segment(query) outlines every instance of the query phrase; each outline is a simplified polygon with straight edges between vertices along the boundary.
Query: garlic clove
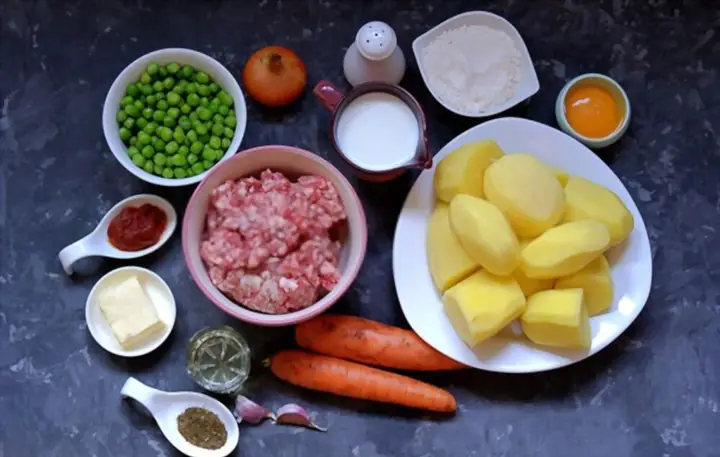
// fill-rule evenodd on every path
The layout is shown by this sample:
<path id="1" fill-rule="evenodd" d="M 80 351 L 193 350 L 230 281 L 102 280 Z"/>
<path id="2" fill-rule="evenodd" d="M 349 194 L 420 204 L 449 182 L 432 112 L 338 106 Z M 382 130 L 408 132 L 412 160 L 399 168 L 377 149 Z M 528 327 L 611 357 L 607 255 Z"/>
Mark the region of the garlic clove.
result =
<path id="1" fill-rule="evenodd" d="M 262 406 L 247 398 L 239 394 L 236 399 L 234 413 L 239 424 L 243 421 L 253 424 L 258 424 L 268 418 L 276 422 L 276 415 Z"/>
<path id="2" fill-rule="evenodd" d="M 295 404 L 287 404 L 277 410 L 275 422 L 277 424 L 285 424 L 302 426 L 319 431 L 326 432 L 327 428 L 318 425 L 314 423 L 308 412 L 300 406 Z"/>

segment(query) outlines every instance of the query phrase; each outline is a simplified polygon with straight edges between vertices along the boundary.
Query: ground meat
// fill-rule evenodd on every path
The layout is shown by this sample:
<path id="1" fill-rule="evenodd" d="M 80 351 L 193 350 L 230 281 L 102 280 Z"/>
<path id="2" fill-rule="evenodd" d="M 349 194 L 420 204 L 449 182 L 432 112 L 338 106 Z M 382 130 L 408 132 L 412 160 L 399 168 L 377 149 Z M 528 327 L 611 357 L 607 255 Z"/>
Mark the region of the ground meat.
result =
<path id="1" fill-rule="evenodd" d="M 220 290 L 248 308 L 271 314 L 279 314 L 302 309 L 314 303 L 321 292 L 333 290 L 339 278 L 337 267 L 340 244 L 329 237 L 329 229 L 347 217 L 336 187 L 325 178 L 310 175 L 301 177 L 295 182 L 291 182 L 283 174 L 266 170 L 257 178 L 252 177 L 223 183 L 212 191 L 200 251 L 202 259 L 206 264 L 211 282 Z"/>

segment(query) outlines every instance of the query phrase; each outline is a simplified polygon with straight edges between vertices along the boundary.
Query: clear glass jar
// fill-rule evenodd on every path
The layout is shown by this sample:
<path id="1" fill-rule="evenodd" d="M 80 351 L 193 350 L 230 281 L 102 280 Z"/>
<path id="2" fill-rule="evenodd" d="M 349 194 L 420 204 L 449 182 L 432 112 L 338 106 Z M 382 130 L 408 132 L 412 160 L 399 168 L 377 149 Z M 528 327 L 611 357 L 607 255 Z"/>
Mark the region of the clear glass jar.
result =
<path id="1" fill-rule="evenodd" d="M 225 325 L 221 326 L 204 328 L 195 333 L 189 341 L 187 347 L 187 372 L 202 388 L 215 393 L 234 395 L 238 394 L 249 376 L 251 364 L 251 357 L 249 345 L 243 336 L 231 327 Z"/>

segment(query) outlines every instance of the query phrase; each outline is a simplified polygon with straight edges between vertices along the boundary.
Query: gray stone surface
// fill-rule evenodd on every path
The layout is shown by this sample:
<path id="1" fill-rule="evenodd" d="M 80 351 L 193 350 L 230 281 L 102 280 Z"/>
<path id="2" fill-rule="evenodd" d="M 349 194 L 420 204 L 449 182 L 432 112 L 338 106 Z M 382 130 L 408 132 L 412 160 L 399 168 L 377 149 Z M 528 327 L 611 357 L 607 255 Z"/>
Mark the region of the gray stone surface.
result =
<path id="1" fill-rule="evenodd" d="M 711 457 L 720 455 L 720 330 L 719 307 L 720 247 L 720 101 L 718 15 L 715 1 L 487 1 L 388 1 L 378 2 L 311 0 L 132 2 L 0 1 L 0 457 L 45 456 L 176 456 L 155 426 L 119 399 L 118 391 L 128 374 L 167 390 L 197 389 L 184 372 L 185 341 L 202 326 L 229 322 L 247 334 L 255 354 L 250 395 L 270 408 L 292 400 L 307 405 L 330 430 L 327 434 L 280 426 L 243 427 L 237 456 L 585 456 Z M 161 189 L 144 184 L 125 171 L 110 155 L 101 132 L 101 106 L 111 82 L 127 63 L 146 52 L 168 46 L 187 46 L 213 55 L 237 75 L 251 50 L 273 42 L 290 46 L 306 59 L 311 83 L 324 77 L 342 85 L 341 60 L 359 25 L 376 18 L 393 24 L 410 62 L 405 84 L 428 110 L 430 142 L 435 150 L 473 124 L 443 111 L 423 87 L 409 49 L 413 38 L 447 17 L 472 8 L 486 8 L 512 20 L 526 40 L 540 78 L 541 90 L 526 109 L 513 112 L 553 125 L 553 100 L 567 78 L 591 70 L 612 75 L 624 85 L 633 103 L 634 119 L 624 140 L 601 154 L 626 184 L 644 215 L 652 241 L 655 279 L 648 306 L 627 333 L 601 353 L 584 362 L 555 372 L 526 376 L 506 376 L 478 371 L 421 377 L 451 390 L 459 400 L 459 414 L 446 420 L 394 408 L 300 391 L 277 382 L 259 363 L 265 356 L 290 344 L 290 330 L 257 329 L 230 320 L 206 300 L 188 276 L 177 235 L 159 252 L 137 263 L 163 275 L 177 295 L 178 320 L 170 340 L 154 354 L 133 361 L 110 356 L 93 342 L 84 323 L 84 301 L 95 279 L 124 262 L 97 260 L 84 263 L 82 275 L 66 278 L 55 256 L 63 246 L 89 231 L 112 204 L 135 193 L 153 192 L 171 199 L 181 214 L 191 189 Z M 407 176 L 386 185 L 353 182 L 364 201 L 371 235 L 367 258 L 356 284 L 335 309 L 405 326 L 391 282 L 391 242 L 397 214 L 413 177 Z M 312 150 L 346 170 L 333 153 L 326 135 L 328 116 L 309 94 L 294 109 L 272 114 L 251 103 L 244 147 L 280 142 Z"/>

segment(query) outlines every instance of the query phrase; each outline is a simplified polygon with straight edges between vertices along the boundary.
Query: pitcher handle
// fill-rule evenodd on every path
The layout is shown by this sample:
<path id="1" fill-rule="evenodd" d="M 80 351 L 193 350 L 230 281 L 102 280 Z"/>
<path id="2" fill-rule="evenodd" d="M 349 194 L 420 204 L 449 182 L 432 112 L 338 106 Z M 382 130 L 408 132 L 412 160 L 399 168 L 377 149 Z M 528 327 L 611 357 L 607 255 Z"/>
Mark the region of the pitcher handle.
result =
<path id="1" fill-rule="evenodd" d="M 331 112 L 333 112 L 344 98 L 344 94 L 332 84 L 328 81 L 322 80 L 314 87 L 313 92 L 318 100 L 325 108 Z"/>

